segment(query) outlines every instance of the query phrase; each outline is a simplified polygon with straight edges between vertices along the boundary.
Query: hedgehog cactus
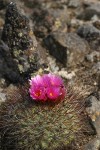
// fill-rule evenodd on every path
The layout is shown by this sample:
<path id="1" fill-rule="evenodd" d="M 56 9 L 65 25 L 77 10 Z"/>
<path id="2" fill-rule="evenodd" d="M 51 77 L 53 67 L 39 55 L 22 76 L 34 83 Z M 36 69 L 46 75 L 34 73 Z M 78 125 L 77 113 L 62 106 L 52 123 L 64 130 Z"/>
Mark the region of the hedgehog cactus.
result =
<path id="1" fill-rule="evenodd" d="M 9 96 L 9 100 L 1 105 L 0 116 L 0 123 L 1 145 L 1 149 L 6 150 L 12 149 L 15 150 L 56 150 L 56 149 L 60 150 L 64 147 L 66 150 L 68 146 L 68 145 L 77 138 L 80 134 L 80 133 L 84 131 L 84 125 L 86 129 L 85 123 L 87 122 L 86 118 L 84 121 L 85 114 L 84 111 L 83 100 L 83 96 L 77 92 L 70 89 L 70 86 L 67 90 L 67 93 L 64 99 L 60 101 L 55 103 L 49 102 L 44 103 L 39 101 L 40 102 L 33 101 L 29 96 L 28 89 L 25 84 L 24 88 L 20 88 L 20 90 L 12 91 L 11 95 Z"/>

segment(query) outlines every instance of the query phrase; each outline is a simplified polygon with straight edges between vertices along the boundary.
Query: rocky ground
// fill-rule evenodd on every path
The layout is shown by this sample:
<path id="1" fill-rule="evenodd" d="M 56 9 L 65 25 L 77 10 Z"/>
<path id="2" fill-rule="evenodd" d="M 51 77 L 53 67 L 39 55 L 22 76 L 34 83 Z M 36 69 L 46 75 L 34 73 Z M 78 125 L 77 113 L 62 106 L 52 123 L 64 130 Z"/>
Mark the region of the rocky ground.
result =
<path id="1" fill-rule="evenodd" d="M 76 82 L 88 91 L 88 96 L 86 100 L 86 110 L 90 118 L 93 129 L 94 128 L 96 135 L 87 143 L 83 147 L 84 150 L 100 150 L 100 0 L 36 0 L 25 0 L 19 1 L 11 0 L 17 3 L 17 6 L 9 0 L 0 0 L 0 103 L 5 101 L 7 96 L 7 92 L 12 88 L 16 88 L 17 84 L 22 84 L 29 78 L 34 74 L 45 72 L 52 72 L 58 74 L 73 85 Z M 11 4 L 8 6 L 9 2 Z"/>

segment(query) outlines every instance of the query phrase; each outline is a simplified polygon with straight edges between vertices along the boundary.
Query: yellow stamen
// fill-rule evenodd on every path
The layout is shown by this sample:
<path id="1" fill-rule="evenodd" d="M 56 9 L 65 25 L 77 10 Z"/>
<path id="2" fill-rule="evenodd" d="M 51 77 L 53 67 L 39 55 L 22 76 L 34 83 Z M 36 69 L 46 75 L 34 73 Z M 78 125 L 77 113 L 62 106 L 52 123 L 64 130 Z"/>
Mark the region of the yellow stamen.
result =
<path id="1" fill-rule="evenodd" d="M 41 91 L 37 91 L 39 92 L 35 93 L 36 96 L 40 96 L 41 95 Z"/>
<path id="2" fill-rule="evenodd" d="M 52 92 L 51 94 L 50 92 L 50 96 L 53 96 Z"/>

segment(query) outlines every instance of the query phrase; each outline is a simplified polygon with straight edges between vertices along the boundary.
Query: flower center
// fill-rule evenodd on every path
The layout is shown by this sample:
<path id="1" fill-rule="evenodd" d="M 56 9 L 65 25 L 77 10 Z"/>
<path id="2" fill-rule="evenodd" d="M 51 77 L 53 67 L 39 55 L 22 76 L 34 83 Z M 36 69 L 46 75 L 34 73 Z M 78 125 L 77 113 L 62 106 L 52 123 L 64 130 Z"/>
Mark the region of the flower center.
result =
<path id="1" fill-rule="evenodd" d="M 37 91 L 35 94 L 36 96 L 40 96 L 41 95 L 41 91 Z"/>
<path id="2" fill-rule="evenodd" d="M 48 94 L 51 96 L 53 96 L 53 93 Z"/>

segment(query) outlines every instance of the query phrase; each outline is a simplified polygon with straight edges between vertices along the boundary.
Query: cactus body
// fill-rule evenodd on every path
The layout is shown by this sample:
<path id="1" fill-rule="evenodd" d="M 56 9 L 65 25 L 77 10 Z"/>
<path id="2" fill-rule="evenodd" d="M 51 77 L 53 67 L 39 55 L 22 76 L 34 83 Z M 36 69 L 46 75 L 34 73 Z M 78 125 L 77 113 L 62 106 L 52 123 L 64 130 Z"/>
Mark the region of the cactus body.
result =
<path id="1" fill-rule="evenodd" d="M 84 131 L 84 125 L 86 121 L 86 120 L 83 122 L 85 114 L 84 115 L 83 106 L 82 95 L 74 93 L 73 92 L 69 90 L 64 100 L 63 100 L 58 103 L 37 103 L 31 100 L 26 89 L 23 94 L 22 90 L 17 90 L 19 91 L 13 91 L 7 102 L 1 105 L 0 116 L 1 116 L 0 123 L 1 145 L 1 149 L 4 150 L 14 149 L 15 150 L 57 150 L 57 149 L 61 150 L 64 146 L 66 150 L 68 146 L 68 145 L 77 138 L 80 133 Z"/>

